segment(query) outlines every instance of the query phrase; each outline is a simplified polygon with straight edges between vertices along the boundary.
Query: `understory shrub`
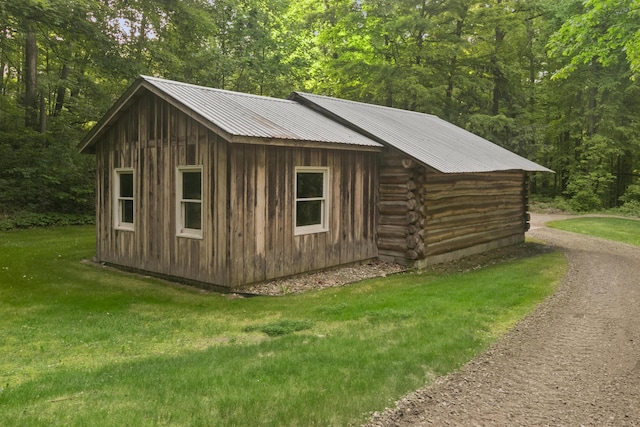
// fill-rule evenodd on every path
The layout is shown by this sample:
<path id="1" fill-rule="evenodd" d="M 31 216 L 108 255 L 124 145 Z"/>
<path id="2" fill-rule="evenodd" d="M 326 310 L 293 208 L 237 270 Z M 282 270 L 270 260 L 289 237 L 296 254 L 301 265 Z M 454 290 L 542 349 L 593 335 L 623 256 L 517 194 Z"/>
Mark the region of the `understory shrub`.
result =
<path id="1" fill-rule="evenodd" d="M 619 207 L 612 210 L 612 212 L 617 213 L 628 216 L 633 216 L 640 217 L 640 201 L 634 200 L 629 200 Z"/>
<path id="2" fill-rule="evenodd" d="M 602 208 L 602 203 L 599 197 L 592 190 L 584 189 L 579 191 L 573 196 L 569 202 L 572 210 L 578 212 L 586 212 L 598 210 Z"/>
<path id="3" fill-rule="evenodd" d="M 19 229 L 40 227 L 59 226 L 86 225 L 95 223 L 95 216 L 86 214 L 45 213 L 24 212 L 20 212 L 10 216 L 0 216 L 0 231 L 6 231 L 14 229 Z"/>

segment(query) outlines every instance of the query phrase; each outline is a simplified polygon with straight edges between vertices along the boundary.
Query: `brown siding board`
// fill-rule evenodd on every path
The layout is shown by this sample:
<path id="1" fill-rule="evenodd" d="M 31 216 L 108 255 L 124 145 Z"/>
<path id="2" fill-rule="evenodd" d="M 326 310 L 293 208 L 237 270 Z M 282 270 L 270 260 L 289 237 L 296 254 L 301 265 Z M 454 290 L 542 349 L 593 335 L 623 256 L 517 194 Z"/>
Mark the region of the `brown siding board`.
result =
<path id="1" fill-rule="evenodd" d="M 278 252 L 278 242 L 282 240 L 281 233 L 282 235 L 281 227 L 277 213 L 277 208 L 280 196 L 278 186 L 277 172 L 278 168 L 278 157 L 270 156 L 265 161 L 265 190 L 266 194 L 265 201 L 265 208 L 266 221 L 264 229 L 265 235 L 265 252 L 273 255 L 274 262 L 266 262 L 266 277 L 276 277 L 280 262 L 281 256 Z"/>
<path id="2" fill-rule="evenodd" d="M 284 148 L 283 162 L 281 166 L 282 176 L 283 198 L 283 207 L 282 211 L 283 225 L 283 239 L 281 243 L 283 247 L 282 270 L 281 274 L 285 275 L 294 270 L 294 262 L 293 258 L 294 250 L 294 235 L 295 219 L 293 214 L 294 210 L 294 181 L 295 177 L 291 165 L 295 164 L 294 153 L 294 148 Z"/>
<path id="3" fill-rule="evenodd" d="M 254 202 L 255 217 L 254 221 L 255 225 L 255 245 L 256 249 L 255 262 L 256 273 L 254 281 L 262 281 L 266 279 L 267 275 L 267 244 L 266 240 L 270 223 L 266 212 L 267 208 L 268 187 L 266 179 L 266 146 L 256 146 L 255 151 L 255 160 L 256 164 L 255 171 L 255 204 Z"/>
<path id="4" fill-rule="evenodd" d="M 331 177 L 329 198 L 330 202 L 328 248 L 327 255 L 331 264 L 336 265 L 340 263 L 342 246 L 340 240 L 341 230 L 340 226 L 341 222 L 341 188 L 342 172 L 340 166 L 340 156 L 331 156 L 327 161 L 327 165 L 330 169 Z"/>
<path id="5" fill-rule="evenodd" d="M 217 180 L 218 202 L 217 216 L 218 230 L 218 253 L 217 257 L 218 261 L 218 268 L 217 275 L 220 279 L 219 283 L 230 283 L 231 272 L 230 274 L 229 250 L 231 237 L 229 229 L 229 195 L 228 190 L 230 185 L 229 180 L 229 164 L 228 160 L 229 152 L 229 148 L 228 144 L 214 134 L 217 143 L 218 169 L 216 173 Z"/>
<path id="6" fill-rule="evenodd" d="M 276 167 L 269 170 L 272 178 L 269 188 L 271 192 L 275 196 L 270 205 L 273 211 L 269 217 L 274 219 L 274 227 L 271 229 L 277 231 L 273 237 L 274 247 L 273 277 L 278 277 L 282 275 L 284 271 L 284 243 L 286 240 L 286 232 L 287 224 L 285 220 L 286 188 L 289 183 L 286 179 L 284 172 L 285 166 L 285 155 L 277 155 L 272 161 Z"/>
<path id="7" fill-rule="evenodd" d="M 256 248 L 256 235 L 255 228 L 256 224 L 255 220 L 256 210 L 256 159 L 255 155 L 256 147 L 252 146 L 245 146 L 244 177 L 245 181 L 244 204 L 245 213 L 244 230 L 244 268 L 245 280 L 249 282 L 255 282 L 259 276 L 257 272 L 256 257 L 257 259 Z"/>
<path id="8" fill-rule="evenodd" d="M 244 236 L 244 208 L 243 204 L 244 192 L 244 178 L 243 174 L 244 160 L 244 155 L 242 151 L 242 147 L 232 146 L 229 153 L 232 157 L 231 164 L 232 177 L 231 181 L 230 210 L 230 217 L 232 221 L 232 231 L 230 245 L 231 250 L 230 255 L 230 262 L 232 267 L 231 278 L 231 284 L 237 285 L 244 281 L 242 259 Z"/>

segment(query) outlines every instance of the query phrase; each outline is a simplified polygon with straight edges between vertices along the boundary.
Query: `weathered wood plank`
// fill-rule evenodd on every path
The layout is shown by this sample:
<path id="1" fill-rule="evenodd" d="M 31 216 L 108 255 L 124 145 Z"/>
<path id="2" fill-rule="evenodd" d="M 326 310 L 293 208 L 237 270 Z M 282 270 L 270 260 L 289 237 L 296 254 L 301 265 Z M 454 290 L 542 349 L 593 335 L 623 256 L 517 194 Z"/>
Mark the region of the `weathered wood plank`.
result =
<path id="1" fill-rule="evenodd" d="M 501 229 L 507 227 L 520 227 L 521 231 L 524 232 L 524 223 L 521 218 L 516 218 L 515 221 L 496 220 L 453 227 L 438 230 L 430 229 L 429 234 L 426 240 L 428 244 L 435 243 L 446 240 L 449 240 L 460 236 L 469 235 L 482 232 Z"/>
<path id="2" fill-rule="evenodd" d="M 377 254 L 375 208 L 377 194 L 376 153 L 277 146 L 232 146 L 171 105 L 152 96 L 145 96 L 131 108 L 131 116 L 123 115 L 97 146 L 99 172 L 96 176 L 97 237 L 96 253 L 116 263 L 169 276 L 174 275 L 205 282 L 241 283 L 361 260 Z M 295 167 L 304 165 L 328 166 L 330 173 L 328 232 L 294 237 L 294 195 Z M 176 236 L 177 211 L 176 187 L 177 167 L 183 165 L 203 165 L 203 240 Z M 133 167 L 136 175 L 136 232 L 119 232 L 113 229 L 113 171 L 114 167 Z"/>
<path id="3" fill-rule="evenodd" d="M 425 251 L 427 256 L 432 255 L 437 255 L 453 251 L 459 249 L 474 246 L 503 238 L 522 234 L 522 228 L 519 226 L 515 227 L 509 227 L 498 230 L 493 230 L 457 237 L 450 240 L 443 241 L 436 244 L 428 244 Z"/>
<path id="4" fill-rule="evenodd" d="M 231 283 L 235 285 L 244 283 L 244 216 L 245 212 L 244 199 L 245 190 L 244 165 L 244 152 L 241 146 L 232 146 L 229 153 L 232 157 L 231 168 L 232 166 L 231 193 L 231 199 L 230 204 L 233 211 L 231 215 L 232 231 L 230 239 L 231 251 L 230 261 L 232 266 Z"/>

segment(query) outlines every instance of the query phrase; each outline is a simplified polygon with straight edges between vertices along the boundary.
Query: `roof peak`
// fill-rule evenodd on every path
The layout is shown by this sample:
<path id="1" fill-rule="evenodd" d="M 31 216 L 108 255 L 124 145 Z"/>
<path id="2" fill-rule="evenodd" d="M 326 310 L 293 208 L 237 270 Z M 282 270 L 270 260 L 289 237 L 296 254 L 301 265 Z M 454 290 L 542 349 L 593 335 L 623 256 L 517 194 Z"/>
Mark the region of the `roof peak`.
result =
<path id="1" fill-rule="evenodd" d="M 227 94 L 233 96 L 251 97 L 266 100 L 277 102 L 277 101 L 289 103 L 294 101 L 288 99 L 278 98 L 242 92 L 234 91 L 227 89 L 216 88 L 212 87 L 178 81 L 162 78 L 143 75 L 139 75 L 138 79 L 144 80 L 152 84 L 155 82 L 165 84 L 187 87 L 200 90 L 217 92 Z"/>
<path id="2" fill-rule="evenodd" d="M 289 99 L 296 95 L 303 98 L 305 97 L 310 98 L 319 98 L 328 100 L 334 102 L 338 102 L 363 106 L 368 108 L 372 108 L 396 112 L 397 113 L 408 114 L 412 114 L 431 117 L 438 118 L 438 116 L 432 114 L 411 110 L 407 110 L 395 107 L 391 107 L 382 105 L 369 103 L 360 101 L 357 101 L 323 95 L 314 94 L 306 92 L 298 91 L 294 91 L 289 97 Z"/>

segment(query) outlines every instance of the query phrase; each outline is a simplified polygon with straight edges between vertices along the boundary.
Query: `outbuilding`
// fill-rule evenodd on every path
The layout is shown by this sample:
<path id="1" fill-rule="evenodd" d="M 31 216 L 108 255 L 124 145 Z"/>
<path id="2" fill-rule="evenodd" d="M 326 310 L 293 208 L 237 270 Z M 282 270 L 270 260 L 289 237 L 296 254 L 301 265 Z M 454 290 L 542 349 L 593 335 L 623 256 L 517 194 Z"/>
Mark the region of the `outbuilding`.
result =
<path id="1" fill-rule="evenodd" d="M 256 96 L 143 76 L 139 77 L 80 143 L 79 151 L 96 155 L 96 256 L 99 262 L 211 288 L 231 289 L 266 280 L 380 258 L 416 267 L 523 241 L 528 225 L 528 173 L 547 169 L 434 116 L 303 93 L 293 93 L 287 100 Z"/>

